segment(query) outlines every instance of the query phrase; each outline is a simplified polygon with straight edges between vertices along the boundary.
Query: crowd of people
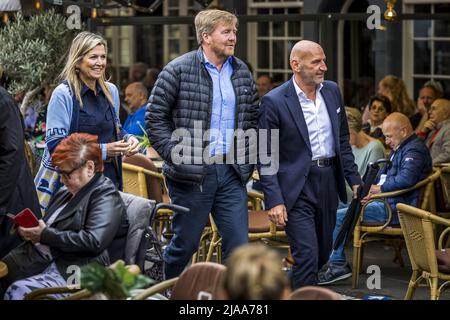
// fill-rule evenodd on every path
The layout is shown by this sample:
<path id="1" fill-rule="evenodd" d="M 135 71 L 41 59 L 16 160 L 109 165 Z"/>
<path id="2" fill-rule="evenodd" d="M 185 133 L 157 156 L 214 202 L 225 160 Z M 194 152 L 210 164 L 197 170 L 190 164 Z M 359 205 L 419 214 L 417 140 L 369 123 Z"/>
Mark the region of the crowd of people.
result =
<path id="1" fill-rule="evenodd" d="M 450 100 L 445 99 L 439 83 L 430 80 L 421 89 L 416 103 L 410 97 L 402 79 L 392 75 L 385 76 L 378 84 L 378 92 L 365 106 L 344 106 L 338 84 L 324 79 L 327 69 L 325 52 L 319 44 L 308 40 L 299 41 L 292 48 L 289 59 L 293 77 L 283 84 L 274 84 L 269 74 L 262 74 L 255 80 L 247 64 L 234 55 L 238 18 L 229 12 L 215 9 L 198 12 L 195 21 L 198 50 L 186 53 L 167 64 L 161 71 L 141 63 L 134 65 L 124 89 L 123 101 L 129 114 L 121 119 L 120 90 L 106 78 L 108 45 L 102 36 L 83 31 L 74 38 L 57 87 L 46 86 L 41 104 L 29 108 L 24 122 L 13 98 L 0 86 L 0 189 L 0 258 L 11 271 L 1 280 L 0 292 L 7 299 L 21 299 L 35 288 L 63 286 L 67 283 L 67 267 L 96 261 L 105 266 L 124 256 L 122 241 L 129 226 L 119 192 L 123 190 L 122 165 L 123 158 L 145 152 L 138 143 L 146 135 L 155 151 L 164 161 L 163 171 L 172 203 L 189 208 L 190 214 L 175 212 L 172 219 L 173 236 L 164 252 L 164 274 L 167 279 L 179 276 L 189 263 L 198 246 L 204 228 L 211 214 L 220 232 L 224 260 L 228 266 L 225 288 L 230 299 L 284 299 L 292 290 L 309 285 L 326 285 L 352 276 L 342 247 L 332 252 L 332 246 L 347 211 L 349 201 L 357 196 L 363 174 L 369 163 L 387 157 L 392 163 L 380 171 L 363 204 L 374 194 L 409 188 L 429 175 L 434 165 L 450 162 Z M 259 183 L 256 187 L 264 193 L 265 208 L 270 220 L 285 229 L 294 263 L 288 278 L 281 267 L 281 257 L 258 246 L 241 250 L 248 241 L 248 202 L 246 186 L 256 168 L 253 159 L 258 159 Z M 29 207 L 40 220 L 36 227 L 15 229 L 5 213 L 15 214 Z M 34 180 L 24 152 L 26 135 L 43 145 Z M 386 221 L 388 215 L 385 207 L 373 201 L 366 207 L 364 221 Z M 418 192 L 414 191 L 388 200 L 394 214 L 390 223 L 398 223 L 395 206 L 399 202 L 417 206 Z M 267 140 L 255 142 L 236 131 L 267 133 Z"/>

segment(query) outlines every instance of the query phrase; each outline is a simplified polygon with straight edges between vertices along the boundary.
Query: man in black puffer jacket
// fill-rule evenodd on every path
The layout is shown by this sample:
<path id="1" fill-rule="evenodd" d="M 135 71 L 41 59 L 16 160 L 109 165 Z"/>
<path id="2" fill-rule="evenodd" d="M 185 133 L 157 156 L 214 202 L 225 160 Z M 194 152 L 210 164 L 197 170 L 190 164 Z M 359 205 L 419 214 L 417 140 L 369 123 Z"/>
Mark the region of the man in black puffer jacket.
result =
<path id="1" fill-rule="evenodd" d="M 185 54 L 170 62 L 160 74 L 150 96 L 145 118 L 146 130 L 153 147 L 165 161 L 163 170 L 166 177 L 172 202 L 192 209 L 189 214 L 176 213 L 173 219 L 174 237 L 164 253 L 166 278 L 176 277 L 181 273 L 197 248 L 202 231 L 208 220 L 208 214 L 212 212 L 221 234 L 225 259 L 235 247 L 247 242 L 248 238 L 248 220 L 246 183 L 252 174 L 256 158 L 256 134 L 258 110 L 258 99 L 256 87 L 250 71 L 242 61 L 233 56 L 236 42 L 237 18 L 233 14 L 219 10 L 204 10 L 195 17 L 195 24 L 199 49 Z"/>

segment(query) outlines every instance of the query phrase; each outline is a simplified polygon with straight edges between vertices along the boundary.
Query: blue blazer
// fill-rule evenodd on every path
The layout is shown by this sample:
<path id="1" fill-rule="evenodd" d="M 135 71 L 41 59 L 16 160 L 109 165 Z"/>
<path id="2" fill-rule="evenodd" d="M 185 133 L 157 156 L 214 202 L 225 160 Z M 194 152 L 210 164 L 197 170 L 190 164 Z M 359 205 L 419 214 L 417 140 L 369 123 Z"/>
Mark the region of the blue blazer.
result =
<path id="1" fill-rule="evenodd" d="M 260 175 L 260 180 L 264 191 L 266 208 L 270 209 L 279 204 L 284 204 L 288 211 L 293 207 L 305 184 L 311 166 L 312 154 L 307 127 L 298 97 L 296 92 L 291 78 L 289 81 L 271 91 L 262 98 L 259 113 L 259 129 L 267 129 L 270 137 L 271 129 L 279 129 L 279 167 L 277 173 L 265 174 L 262 170 L 274 165 L 271 161 L 264 163 L 267 159 L 266 150 L 260 147 L 258 161 L 258 167 Z M 349 131 L 343 103 L 339 89 L 336 83 L 329 81 L 324 81 L 321 93 L 326 104 L 332 127 L 336 152 L 335 181 L 331 180 L 326 183 L 336 183 L 339 197 L 345 204 L 346 200 L 345 178 L 350 186 L 362 183 L 360 179 L 349 142 Z M 271 139 L 267 139 L 267 152 L 270 156 L 271 144 Z"/>

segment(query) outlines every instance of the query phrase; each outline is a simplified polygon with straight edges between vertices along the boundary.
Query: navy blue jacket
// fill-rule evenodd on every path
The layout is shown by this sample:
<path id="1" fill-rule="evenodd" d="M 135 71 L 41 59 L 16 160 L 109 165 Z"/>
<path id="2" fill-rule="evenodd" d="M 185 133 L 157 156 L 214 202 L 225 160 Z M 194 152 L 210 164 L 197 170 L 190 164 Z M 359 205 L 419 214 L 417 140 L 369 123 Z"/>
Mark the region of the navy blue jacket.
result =
<path id="1" fill-rule="evenodd" d="M 207 171 L 207 165 L 201 157 L 209 143 L 197 137 L 197 132 L 202 134 L 210 129 L 213 95 L 213 85 L 211 77 L 205 67 L 203 51 L 201 47 L 196 51 L 186 53 L 167 64 L 159 75 L 148 101 L 145 118 L 146 130 L 152 146 L 165 161 L 163 169 L 164 173 L 168 178 L 182 183 L 195 184 L 202 184 Z M 258 104 L 258 96 L 255 83 L 251 74 L 245 63 L 233 56 L 232 61 L 233 72 L 231 78 L 236 97 L 235 122 L 235 129 L 252 130 L 257 130 Z M 237 161 L 232 165 L 244 185 L 248 181 L 253 171 L 256 158 L 256 145 L 251 146 L 244 136 L 236 135 L 233 147 L 234 155 L 243 155 L 247 158 L 255 160 Z M 192 163 L 173 164 L 171 153 L 176 144 L 191 146 Z M 178 135 L 173 134 L 177 128 Z"/>
<path id="2" fill-rule="evenodd" d="M 279 204 L 284 204 L 288 211 L 292 208 L 301 192 L 308 176 L 311 165 L 312 155 L 307 126 L 303 114 L 292 80 L 290 80 L 266 94 L 261 101 L 259 116 L 259 129 L 269 129 L 279 129 L 279 170 L 270 174 L 264 174 L 263 170 L 267 170 L 273 163 L 264 163 L 266 150 L 259 148 L 258 166 L 261 182 L 265 196 L 266 209 L 270 209 Z M 327 181 L 327 183 L 336 183 L 339 196 L 342 201 L 347 202 L 345 180 L 351 185 L 360 184 L 361 181 L 349 142 L 349 131 L 343 102 L 337 84 L 330 81 L 324 81 L 321 93 L 326 104 L 332 127 L 336 154 L 335 176 L 336 180 Z M 268 138 L 267 150 L 271 151 L 271 142 Z"/>
<path id="3" fill-rule="evenodd" d="M 414 134 L 400 144 L 399 148 L 395 152 L 391 152 L 390 158 L 392 162 L 389 166 L 383 167 L 378 174 L 377 182 L 382 174 L 386 174 L 386 179 L 381 188 L 381 192 L 387 192 L 410 188 L 428 176 L 432 170 L 432 162 L 429 150 L 426 146 L 423 141 Z M 403 203 L 414 206 L 417 206 L 419 190 L 416 190 L 397 197 L 389 198 L 387 200 L 391 207 L 393 214 L 391 224 L 398 224 L 398 218 L 395 207 L 397 203 Z"/>

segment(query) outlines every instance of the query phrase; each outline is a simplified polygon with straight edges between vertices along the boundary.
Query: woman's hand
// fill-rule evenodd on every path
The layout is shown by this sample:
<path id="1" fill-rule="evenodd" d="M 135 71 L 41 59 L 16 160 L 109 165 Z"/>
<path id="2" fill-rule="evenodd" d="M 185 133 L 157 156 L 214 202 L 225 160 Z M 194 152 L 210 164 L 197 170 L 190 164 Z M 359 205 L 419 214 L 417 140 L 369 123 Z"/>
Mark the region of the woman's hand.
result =
<path id="1" fill-rule="evenodd" d="M 125 154 L 125 153 L 129 151 L 129 143 L 124 141 L 125 140 L 119 140 L 121 141 L 112 142 L 107 144 L 107 153 L 108 157 L 120 156 Z"/>
<path id="2" fill-rule="evenodd" d="M 37 227 L 27 228 L 19 227 L 18 230 L 19 233 L 22 238 L 27 241 L 32 241 L 30 242 L 34 243 L 40 242 L 41 235 L 43 230 L 46 228 L 46 224 L 43 220 L 39 220 L 39 224 Z"/>
<path id="3" fill-rule="evenodd" d="M 137 138 L 133 136 L 131 136 L 128 140 L 129 146 L 129 150 L 124 154 L 127 156 L 131 156 L 139 152 L 139 142 Z"/>

